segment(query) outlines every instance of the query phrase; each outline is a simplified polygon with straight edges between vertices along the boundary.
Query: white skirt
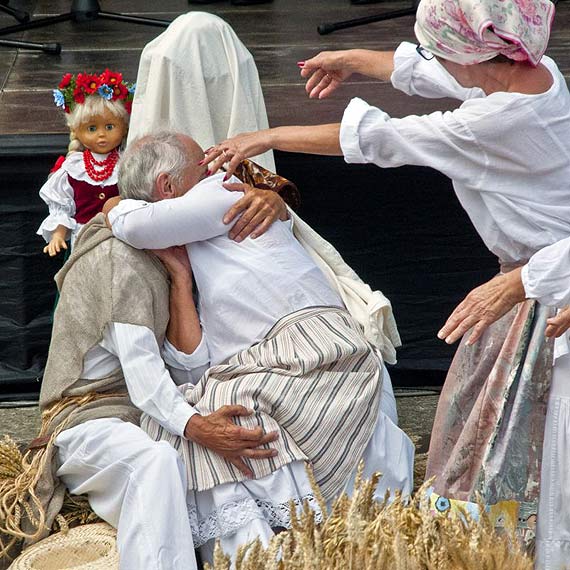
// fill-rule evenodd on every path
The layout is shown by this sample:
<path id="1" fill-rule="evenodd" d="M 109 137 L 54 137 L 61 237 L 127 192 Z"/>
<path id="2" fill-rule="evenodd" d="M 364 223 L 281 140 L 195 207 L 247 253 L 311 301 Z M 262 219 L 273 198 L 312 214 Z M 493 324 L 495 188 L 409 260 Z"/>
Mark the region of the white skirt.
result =
<path id="1" fill-rule="evenodd" d="M 223 484 L 203 492 L 190 491 L 187 498 L 189 517 L 195 547 L 200 547 L 210 540 L 228 536 L 258 520 L 264 521 L 272 528 L 290 528 L 290 501 L 300 510 L 304 501 L 308 501 L 315 512 L 317 520 L 323 519 L 302 462 L 292 462 L 262 479 Z M 388 371 L 383 367 L 383 383 L 379 414 L 375 429 L 362 457 L 365 463 L 365 478 L 378 471 L 383 474 L 376 490 L 376 497 L 383 500 L 386 490 L 401 490 L 406 494 L 412 493 L 413 485 L 413 469 L 414 447 L 407 435 L 397 425 L 396 404 Z M 345 487 L 348 494 L 352 492 L 357 466 L 355 463 L 354 470 Z"/>

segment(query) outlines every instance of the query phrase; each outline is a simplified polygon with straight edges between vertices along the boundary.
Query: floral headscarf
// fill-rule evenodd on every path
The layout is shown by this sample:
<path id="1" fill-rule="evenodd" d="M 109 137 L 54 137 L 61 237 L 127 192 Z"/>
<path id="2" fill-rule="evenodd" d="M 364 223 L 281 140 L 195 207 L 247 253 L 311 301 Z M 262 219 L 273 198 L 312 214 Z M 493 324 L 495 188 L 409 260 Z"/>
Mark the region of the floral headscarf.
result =
<path id="1" fill-rule="evenodd" d="M 536 67 L 546 49 L 554 13 L 554 4 L 549 0 L 421 0 L 417 10 L 415 33 L 420 44 L 435 55 L 465 65 L 474 64 L 489 60 L 501 54 L 513 60 L 527 61 Z"/>

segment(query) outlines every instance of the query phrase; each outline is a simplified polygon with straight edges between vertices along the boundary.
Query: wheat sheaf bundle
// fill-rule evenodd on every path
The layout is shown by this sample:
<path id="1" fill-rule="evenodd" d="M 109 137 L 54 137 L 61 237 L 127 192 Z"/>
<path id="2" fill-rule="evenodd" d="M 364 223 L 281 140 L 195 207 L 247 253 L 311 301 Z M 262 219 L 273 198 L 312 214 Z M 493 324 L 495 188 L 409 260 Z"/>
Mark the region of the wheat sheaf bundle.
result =
<path id="1" fill-rule="evenodd" d="M 4 436 L 0 443 L 0 559 L 5 558 L 10 559 L 21 547 L 22 542 L 27 539 L 35 537 L 35 533 L 39 533 L 44 524 L 45 516 L 42 506 L 34 491 L 34 487 L 42 468 L 40 455 L 31 458 L 29 453 L 22 454 L 17 444 L 8 436 Z M 61 511 L 54 521 L 54 525 L 51 531 L 61 530 L 66 531 L 72 526 L 96 522 L 100 520 L 92 511 L 86 498 L 82 496 L 72 496 L 66 493 Z M 24 517 L 28 518 L 34 531 L 27 533 L 21 528 Z M 38 517 L 33 513 L 35 507 Z"/>
<path id="2" fill-rule="evenodd" d="M 478 523 L 466 514 L 433 515 L 426 498 L 427 484 L 421 487 L 411 500 L 397 496 L 393 502 L 376 502 L 373 497 L 380 475 L 376 475 L 367 481 L 362 481 L 361 468 L 355 484 L 355 490 L 351 499 L 344 495 L 337 499 L 329 513 L 321 524 L 315 524 L 313 511 L 306 505 L 299 516 L 291 506 L 292 525 L 290 529 L 275 536 L 265 549 L 258 540 L 240 547 L 234 564 L 237 570 L 532 570 L 533 562 L 519 547 L 514 534 L 496 532 L 484 514 Z M 218 542 L 215 551 L 213 566 L 205 564 L 205 570 L 230 570 L 230 557 L 224 554 Z M 308 471 L 323 514 L 327 511 L 311 473 Z"/>

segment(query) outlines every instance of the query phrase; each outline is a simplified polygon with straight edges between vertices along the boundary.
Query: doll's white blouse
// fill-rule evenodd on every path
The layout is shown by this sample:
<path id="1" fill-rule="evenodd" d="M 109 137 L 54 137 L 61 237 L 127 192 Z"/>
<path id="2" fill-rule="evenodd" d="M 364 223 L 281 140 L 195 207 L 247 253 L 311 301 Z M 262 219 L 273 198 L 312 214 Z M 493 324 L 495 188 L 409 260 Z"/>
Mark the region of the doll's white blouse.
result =
<path id="1" fill-rule="evenodd" d="M 99 184 L 91 179 L 85 170 L 82 152 L 74 152 L 67 157 L 60 168 L 48 179 L 39 191 L 39 195 L 48 206 L 49 212 L 48 216 L 44 219 L 37 232 L 49 243 L 53 232 L 59 224 L 71 229 L 71 240 L 72 246 L 76 236 L 83 225 L 74 220 L 76 209 L 73 189 L 68 180 L 68 175 L 77 180 L 86 182 L 92 185 L 98 185 L 102 187 L 117 184 L 117 167 L 103 185 Z M 109 154 L 93 153 L 94 158 L 99 161 L 103 161 Z"/>
<path id="2" fill-rule="evenodd" d="M 552 75 L 553 84 L 547 92 L 535 95 L 501 92 L 485 96 L 481 89 L 463 89 L 434 58 L 428 62 L 418 54 L 412 44 L 404 43 L 395 52 L 392 85 L 406 93 L 430 97 L 451 97 L 465 100 L 458 109 L 450 112 L 437 112 L 422 116 L 408 116 L 398 120 L 358 99 L 353 99 L 345 111 L 342 122 L 340 140 L 345 160 L 350 163 L 373 163 L 383 167 L 395 167 L 407 164 L 427 166 L 437 169 L 451 178 L 458 198 L 487 247 L 504 262 L 525 262 L 538 250 L 570 235 L 570 95 L 564 78 L 553 61 L 545 56 L 542 61 Z M 391 190 L 405 192 L 405 188 Z"/>

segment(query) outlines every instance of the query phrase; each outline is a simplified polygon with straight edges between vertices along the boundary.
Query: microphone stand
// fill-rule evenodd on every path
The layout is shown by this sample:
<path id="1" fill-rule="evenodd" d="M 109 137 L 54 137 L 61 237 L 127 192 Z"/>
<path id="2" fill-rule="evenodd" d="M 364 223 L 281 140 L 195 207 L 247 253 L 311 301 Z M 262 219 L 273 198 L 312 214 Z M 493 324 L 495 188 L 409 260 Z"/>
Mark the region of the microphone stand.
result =
<path id="1" fill-rule="evenodd" d="M 80 23 L 97 19 L 105 19 L 128 23 L 133 23 L 166 28 L 171 23 L 170 21 L 103 11 L 100 7 L 98 0 L 72 0 L 70 11 L 59 15 L 32 20 L 30 20 L 28 15 L 12 9 L 7 6 L 9 0 L 0 0 L 0 8 L 13 16 L 22 23 L 0 29 L 0 36 L 53 25 L 61 22 L 72 21 Z M 0 46 L 17 47 L 40 50 L 52 54 L 59 54 L 61 50 L 60 43 L 41 44 L 16 40 L 10 40 L 0 39 Z"/>
<path id="2" fill-rule="evenodd" d="M 6 40 L 0 39 L 0 46 L 38 50 L 44 51 L 50 53 L 60 53 L 56 46 L 59 44 L 44 44 L 19 40 Z M 29 22 L 30 18 L 29 14 L 27 12 L 13 8 L 9 6 L 9 0 L 0 0 L 0 12 L 3 12 L 13 17 L 21 24 Z"/>
<path id="3" fill-rule="evenodd" d="M 325 35 L 338 30 L 350 28 L 377 22 L 394 19 L 406 16 L 415 15 L 419 1 L 420 0 L 413 0 L 413 4 L 408 8 L 392 11 L 385 13 L 372 16 L 364 17 L 348 20 L 332 23 L 324 23 L 318 26 L 317 30 L 320 35 Z"/>

